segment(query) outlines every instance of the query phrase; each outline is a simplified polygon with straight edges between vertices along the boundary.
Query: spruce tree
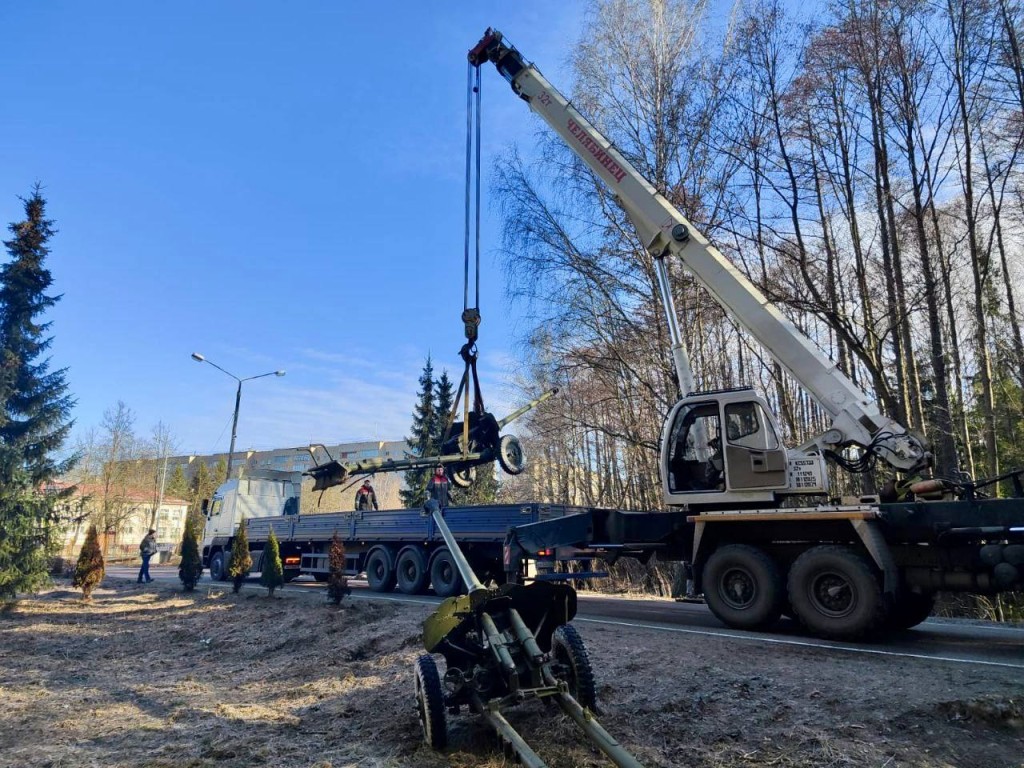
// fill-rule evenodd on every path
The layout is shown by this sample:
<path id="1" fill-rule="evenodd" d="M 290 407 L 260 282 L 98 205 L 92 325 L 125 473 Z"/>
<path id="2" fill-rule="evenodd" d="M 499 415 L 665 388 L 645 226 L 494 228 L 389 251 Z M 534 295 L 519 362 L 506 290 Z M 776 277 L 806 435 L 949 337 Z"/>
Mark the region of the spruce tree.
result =
<path id="1" fill-rule="evenodd" d="M 185 591 L 193 591 L 202 573 L 203 567 L 202 560 L 200 556 L 195 526 L 186 523 L 181 546 L 181 561 L 179 565 L 179 576 Z"/>
<path id="2" fill-rule="evenodd" d="M 104 561 L 100 547 L 97 528 L 94 523 L 88 529 L 86 539 L 78 558 L 72 583 L 73 587 L 83 589 L 83 600 L 90 600 L 92 590 L 102 582 L 105 574 L 105 568 Z"/>
<path id="3" fill-rule="evenodd" d="M 346 573 L 346 557 L 344 545 L 339 533 L 335 530 L 329 550 L 329 574 L 327 591 L 328 599 L 336 605 L 340 605 L 343 598 L 350 594 L 351 590 L 348 585 Z"/>
<path id="4" fill-rule="evenodd" d="M 75 401 L 67 394 L 66 369 L 51 370 L 47 354 L 52 342 L 49 323 L 42 317 L 61 297 L 46 294 L 52 284 L 51 274 L 44 264 L 50 251 L 48 243 L 54 232 L 53 222 L 45 217 L 45 202 L 37 185 L 31 197 L 23 201 L 26 219 L 8 226 L 14 237 L 3 242 L 11 259 L 0 268 L 0 600 L 13 600 L 19 591 L 33 591 L 48 580 L 48 558 L 56 549 L 59 531 L 58 507 L 73 489 L 58 493 L 46 492 L 47 483 L 70 470 L 76 459 L 57 460 L 56 456 L 72 425 L 69 415 Z"/>
<path id="5" fill-rule="evenodd" d="M 448 375 L 447 370 L 444 370 L 437 382 L 436 389 L 436 409 L 437 417 L 435 425 L 433 443 L 435 448 L 433 452 L 440 453 L 447 429 L 448 421 L 454 402 L 454 391 L 453 384 Z"/>
<path id="6" fill-rule="evenodd" d="M 166 493 L 170 496 L 175 498 L 187 500 L 190 491 L 189 484 L 185 476 L 182 465 L 178 464 L 175 468 L 167 484 Z"/>
<path id="7" fill-rule="evenodd" d="M 262 585 L 268 588 L 268 596 L 272 597 L 276 588 L 284 584 L 283 569 L 278 542 L 275 534 L 271 528 L 265 547 L 260 581 Z"/>
<path id="8" fill-rule="evenodd" d="M 233 582 L 233 592 L 238 593 L 253 567 L 247 537 L 247 531 L 244 520 L 239 521 L 231 551 L 231 555 L 228 565 L 228 574 Z"/>
<path id="9" fill-rule="evenodd" d="M 411 434 L 407 439 L 412 455 L 416 457 L 435 455 L 438 447 L 435 443 L 438 417 L 435 399 L 435 385 L 431 359 L 429 355 L 419 381 L 420 389 L 413 415 Z M 406 489 L 400 490 L 400 498 L 405 507 L 410 508 L 422 507 L 427 499 L 426 485 L 432 473 L 430 467 L 416 470 L 411 470 L 404 473 Z"/>

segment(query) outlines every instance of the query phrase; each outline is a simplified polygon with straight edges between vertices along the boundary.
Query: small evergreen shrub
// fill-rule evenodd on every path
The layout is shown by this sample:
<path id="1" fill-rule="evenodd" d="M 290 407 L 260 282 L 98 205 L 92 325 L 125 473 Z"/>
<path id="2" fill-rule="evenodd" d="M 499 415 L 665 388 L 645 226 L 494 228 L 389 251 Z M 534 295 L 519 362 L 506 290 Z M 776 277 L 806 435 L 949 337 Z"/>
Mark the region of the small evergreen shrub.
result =
<path id="1" fill-rule="evenodd" d="M 239 522 L 231 552 L 228 568 L 228 574 L 233 582 L 233 593 L 239 593 L 242 586 L 251 571 L 252 563 L 247 537 L 247 531 L 244 519 Z"/>
<path id="2" fill-rule="evenodd" d="M 179 565 L 179 577 L 186 592 L 193 591 L 202 573 L 203 567 L 200 555 L 195 528 L 190 525 L 186 524 L 181 546 L 181 561 Z"/>
<path id="3" fill-rule="evenodd" d="M 350 594 L 351 590 L 348 584 L 345 572 L 346 562 L 345 549 L 342 541 L 337 531 L 334 532 L 329 551 L 329 574 L 327 591 L 328 599 L 336 605 L 340 605 L 344 597 Z"/>
<path id="4" fill-rule="evenodd" d="M 268 589 L 268 596 L 272 597 L 276 588 L 284 584 L 283 566 L 280 555 L 279 543 L 272 529 L 268 537 L 264 552 L 260 583 Z"/>
<path id="5" fill-rule="evenodd" d="M 100 548 L 97 528 L 94 524 L 90 526 L 76 565 L 72 586 L 83 590 L 83 600 L 90 600 L 92 590 L 101 583 L 105 574 L 105 568 L 103 556 Z"/>

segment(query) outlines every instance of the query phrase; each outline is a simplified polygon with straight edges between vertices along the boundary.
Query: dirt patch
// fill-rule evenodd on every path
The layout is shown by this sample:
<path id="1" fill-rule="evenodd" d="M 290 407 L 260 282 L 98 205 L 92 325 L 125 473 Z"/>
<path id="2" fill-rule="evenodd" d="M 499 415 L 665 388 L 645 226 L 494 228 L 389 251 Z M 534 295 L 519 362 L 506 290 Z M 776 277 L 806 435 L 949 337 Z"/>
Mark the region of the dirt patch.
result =
<path id="1" fill-rule="evenodd" d="M 502 768 L 514 764 L 503 757 L 490 734 L 469 715 L 451 718 L 451 749 L 440 755 L 422 745 L 412 694 L 411 667 L 420 649 L 420 624 L 431 608 L 390 602 L 353 600 L 340 611 L 326 605 L 320 592 L 269 599 L 253 586 L 239 595 L 204 589 L 191 594 L 109 580 L 88 605 L 66 587 L 58 587 L 0 613 L 0 766 L 145 766 L 155 768 L 243 767 Z M 989 768 L 1024 765 L 1024 677 L 1014 670 L 944 664 L 920 660 L 833 654 L 812 648 L 766 647 L 713 638 L 683 641 L 666 633 L 580 623 L 598 674 L 602 723 L 648 766 L 815 766 L 955 766 Z M 536 703 L 512 710 L 510 719 L 553 768 L 583 768 L 610 765 L 581 739 L 566 719 Z"/>

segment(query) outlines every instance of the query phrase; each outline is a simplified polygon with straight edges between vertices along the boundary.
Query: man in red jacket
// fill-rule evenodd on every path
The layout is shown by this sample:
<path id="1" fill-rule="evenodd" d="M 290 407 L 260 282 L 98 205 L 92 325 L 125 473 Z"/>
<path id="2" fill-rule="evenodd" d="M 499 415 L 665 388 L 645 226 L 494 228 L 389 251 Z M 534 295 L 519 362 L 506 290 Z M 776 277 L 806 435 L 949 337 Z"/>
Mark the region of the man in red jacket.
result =
<path id="1" fill-rule="evenodd" d="M 359 511 L 368 510 L 372 509 L 377 510 L 379 509 L 374 489 L 373 489 L 369 478 L 367 478 L 357 492 L 355 500 L 355 509 Z"/>
<path id="2" fill-rule="evenodd" d="M 437 502 L 439 509 L 443 510 L 447 508 L 449 501 L 449 482 L 443 466 L 439 464 L 436 468 L 433 476 L 427 486 L 429 497 Z"/>

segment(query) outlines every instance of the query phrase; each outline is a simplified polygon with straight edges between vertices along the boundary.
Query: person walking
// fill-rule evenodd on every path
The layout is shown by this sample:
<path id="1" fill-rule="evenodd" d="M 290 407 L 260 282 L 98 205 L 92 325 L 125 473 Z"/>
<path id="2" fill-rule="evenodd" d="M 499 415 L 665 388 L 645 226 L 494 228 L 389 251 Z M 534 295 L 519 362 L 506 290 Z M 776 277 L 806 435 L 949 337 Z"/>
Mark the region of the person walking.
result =
<path id="1" fill-rule="evenodd" d="M 357 492 L 355 500 L 355 508 L 357 511 L 370 510 L 379 510 L 377 499 L 369 478 L 367 478 Z"/>
<path id="2" fill-rule="evenodd" d="M 443 465 L 438 464 L 434 474 L 428 483 L 427 488 L 428 494 L 430 498 L 437 502 L 438 508 L 442 510 L 447 508 L 449 501 L 449 483 Z"/>
<path id="3" fill-rule="evenodd" d="M 138 576 L 137 583 L 149 583 L 155 580 L 149 574 L 149 562 L 151 558 L 157 551 L 156 537 L 155 539 L 156 530 L 150 529 L 140 544 L 140 555 L 142 560 L 142 564 Z"/>

